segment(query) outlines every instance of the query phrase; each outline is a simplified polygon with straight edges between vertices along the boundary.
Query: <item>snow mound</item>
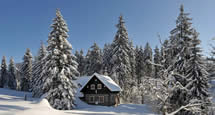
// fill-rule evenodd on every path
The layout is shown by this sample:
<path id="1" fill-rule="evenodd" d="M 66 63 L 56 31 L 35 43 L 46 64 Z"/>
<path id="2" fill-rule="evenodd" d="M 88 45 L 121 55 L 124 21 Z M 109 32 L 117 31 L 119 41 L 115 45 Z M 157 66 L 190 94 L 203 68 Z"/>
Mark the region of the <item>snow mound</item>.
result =
<path id="1" fill-rule="evenodd" d="M 52 108 L 49 103 L 47 99 L 41 99 L 39 103 L 38 102 L 38 106 L 43 107 L 49 108 L 52 109 Z"/>
<path id="2" fill-rule="evenodd" d="M 51 107 L 49 103 L 46 99 L 41 99 L 39 102 L 35 103 L 34 104 L 31 109 L 28 109 L 24 111 L 18 112 L 14 115 L 50 115 L 48 114 L 55 115 L 63 115 L 61 111 L 56 110 Z"/>

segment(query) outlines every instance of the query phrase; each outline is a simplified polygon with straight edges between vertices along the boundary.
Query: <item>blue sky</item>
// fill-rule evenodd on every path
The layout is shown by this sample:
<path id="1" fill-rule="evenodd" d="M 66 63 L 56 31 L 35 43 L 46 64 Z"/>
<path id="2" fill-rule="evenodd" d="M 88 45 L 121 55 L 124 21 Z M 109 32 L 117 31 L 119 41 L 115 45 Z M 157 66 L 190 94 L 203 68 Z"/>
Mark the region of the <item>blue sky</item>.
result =
<path id="1" fill-rule="evenodd" d="M 190 17 L 193 18 L 193 26 L 200 34 L 200 38 L 202 41 L 202 46 L 205 54 L 208 55 L 210 49 L 209 45 L 212 41 L 211 40 L 215 35 L 215 17 L 214 13 L 215 9 L 215 0 L 4 0 L 0 0 L 0 59 L 4 54 L 7 58 L 8 61 L 11 56 L 13 56 L 16 62 L 21 62 L 26 49 L 26 48 L 30 48 L 34 56 L 36 54 L 40 45 L 40 40 L 47 41 L 49 32 L 51 31 L 50 26 L 55 15 L 56 8 L 60 8 L 62 14 L 67 23 L 70 30 L 68 34 L 70 35 L 69 40 L 73 46 L 74 50 L 84 49 L 86 51 L 94 42 L 98 43 L 100 47 L 103 47 L 104 43 L 111 43 L 117 30 L 115 26 L 118 22 L 118 18 L 120 14 L 123 14 L 130 39 L 132 39 L 135 45 L 145 45 L 148 41 L 153 48 L 155 45 L 159 45 L 159 41 L 157 35 L 159 33 L 162 39 L 168 38 L 170 30 L 175 27 L 175 21 L 179 13 L 180 4 L 184 4 L 185 12 L 190 13 Z"/>

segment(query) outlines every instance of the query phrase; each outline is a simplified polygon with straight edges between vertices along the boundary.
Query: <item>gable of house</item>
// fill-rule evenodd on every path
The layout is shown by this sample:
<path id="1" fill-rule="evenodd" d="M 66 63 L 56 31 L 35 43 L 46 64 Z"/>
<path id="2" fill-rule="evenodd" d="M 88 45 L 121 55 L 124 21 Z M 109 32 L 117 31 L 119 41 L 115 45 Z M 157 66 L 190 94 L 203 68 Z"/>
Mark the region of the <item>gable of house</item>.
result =
<path id="1" fill-rule="evenodd" d="M 114 92 L 120 92 L 121 90 L 121 89 L 110 77 L 102 75 L 95 73 L 91 76 L 87 78 L 89 79 L 85 78 L 84 83 L 82 83 L 82 87 L 80 89 L 81 92 L 84 92 L 84 89 L 88 89 L 90 87 L 89 84 L 91 84 L 95 82 L 96 87 L 97 89 L 97 84 L 100 84 L 98 83 L 102 84 L 103 87 L 108 89 L 109 91 Z"/>
<path id="2" fill-rule="evenodd" d="M 106 94 L 112 92 L 105 86 L 106 85 L 102 83 L 104 82 L 102 82 L 95 76 L 93 76 L 87 83 L 83 88 L 83 89 L 80 91 L 85 93 L 88 94 Z"/>

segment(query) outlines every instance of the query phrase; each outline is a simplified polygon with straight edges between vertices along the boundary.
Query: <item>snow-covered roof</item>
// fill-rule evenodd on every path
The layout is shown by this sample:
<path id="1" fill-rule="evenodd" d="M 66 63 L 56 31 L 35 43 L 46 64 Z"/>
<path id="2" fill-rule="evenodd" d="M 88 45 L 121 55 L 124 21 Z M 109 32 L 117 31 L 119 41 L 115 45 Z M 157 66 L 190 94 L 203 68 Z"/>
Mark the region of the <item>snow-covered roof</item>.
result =
<path id="1" fill-rule="evenodd" d="M 95 73 L 91 76 L 87 76 L 79 77 L 77 81 L 77 83 L 81 85 L 81 88 L 78 90 L 81 91 L 86 85 L 94 76 L 98 78 L 110 91 L 121 91 L 121 90 L 120 86 L 113 81 L 109 76 L 102 75 L 97 73 Z"/>

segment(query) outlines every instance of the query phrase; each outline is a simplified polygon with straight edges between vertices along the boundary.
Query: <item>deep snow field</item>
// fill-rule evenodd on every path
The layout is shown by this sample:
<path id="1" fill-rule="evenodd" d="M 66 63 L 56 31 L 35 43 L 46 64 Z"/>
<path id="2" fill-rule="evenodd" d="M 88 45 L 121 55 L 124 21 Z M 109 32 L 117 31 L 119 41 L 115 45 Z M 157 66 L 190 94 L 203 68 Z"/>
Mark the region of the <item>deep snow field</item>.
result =
<path id="1" fill-rule="evenodd" d="M 122 104 L 117 107 L 98 106 L 90 105 L 87 104 L 77 99 L 77 108 L 73 110 L 61 111 L 53 109 L 49 104 L 46 99 L 31 98 L 31 93 L 23 92 L 0 88 L 0 115 L 154 115 L 146 105 L 130 104 Z M 24 95 L 27 95 L 27 101 L 24 100 Z"/>

